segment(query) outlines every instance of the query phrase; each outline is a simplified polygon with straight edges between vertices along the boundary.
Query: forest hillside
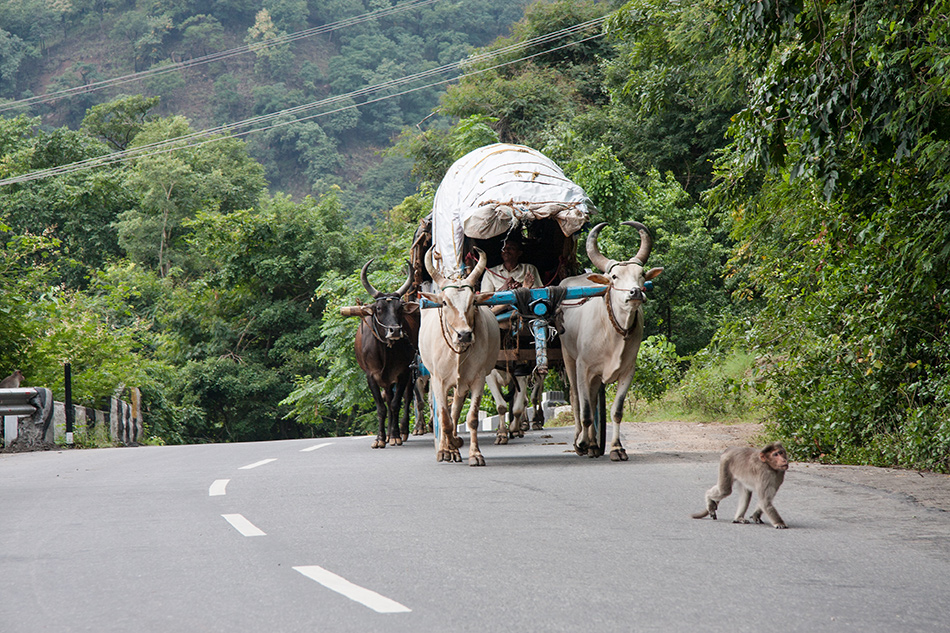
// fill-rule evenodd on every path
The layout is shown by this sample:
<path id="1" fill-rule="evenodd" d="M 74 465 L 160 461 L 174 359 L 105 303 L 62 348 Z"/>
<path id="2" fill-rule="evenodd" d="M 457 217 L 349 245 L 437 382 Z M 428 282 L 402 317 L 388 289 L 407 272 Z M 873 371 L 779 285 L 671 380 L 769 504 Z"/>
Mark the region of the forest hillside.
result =
<path id="1" fill-rule="evenodd" d="M 415 190 L 407 158 L 379 153 L 403 127 L 417 125 L 430 114 L 445 86 L 435 83 L 447 75 L 432 71 L 465 58 L 474 49 L 507 32 L 521 16 L 527 0 L 454 2 L 447 0 L 334 0 L 329 2 L 310 0 L 154 0 L 71 0 L 63 3 L 44 0 L 12 0 L 0 6 L 0 98 L 10 100 L 4 113 L 38 115 L 46 126 L 78 128 L 89 108 L 128 94 L 159 98 L 153 116 L 185 115 L 195 130 L 206 130 L 319 102 L 326 104 L 306 109 L 307 120 L 290 127 L 266 129 L 247 135 L 249 155 L 263 165 L 270 191 L 287 193 L 297 200 L 337 184 L 356 221 L 365 224 Z M 261 123 L 245 126 L 244 131 L 270 127 Z M 422 77 L 407 83 L 397 83 L 416 74 Z M 390 97 L 376 103 L 370 101 L 382 95 Z M 58 93 L 58 99 L 36 99 Z M 292 119 L 291 113 L 276 118 Z"/>

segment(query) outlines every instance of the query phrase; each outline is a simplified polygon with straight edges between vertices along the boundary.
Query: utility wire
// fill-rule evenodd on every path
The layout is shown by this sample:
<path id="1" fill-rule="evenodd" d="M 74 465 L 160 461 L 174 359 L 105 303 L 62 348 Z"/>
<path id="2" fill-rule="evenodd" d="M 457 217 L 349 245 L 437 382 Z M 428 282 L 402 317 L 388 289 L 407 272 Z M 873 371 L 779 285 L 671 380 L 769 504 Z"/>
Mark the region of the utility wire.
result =
<path id="1" fill-rule="evenodd" d="M 255 52 L 317 35 L 331 32 L 368 21 L 433 4 L 440 0 L 411 0 L 407 2 L 328 24 L 280 36 L 249 45 L 213 53 L 171 64 L 156 67 L 127 75 L 95 82 L 24 99 L 0 104 L 0 113 L 10 110 L 48 102 L 72 95 L 90 93 L 109 87 L 116 86 L 225 59 L 250 52 Z"/>
<path id="2" fill-rule="evenodd" d="M 386 94 L 358 103 L 345 103 L 353 99 L 390 90 L 414 82 L 449 72 L 455 72 L 502 57 L 516 50 L 543 44 L 602 25 L 607 17 L 602 17 L 492 51 L 472 56 L 460 61 L 405 77 L 370 86 L 345 94 L 260 116 L 137 147 L 130 149 L 0 180 L 0 186 L 27 182 L 147 157 L 285 126 L 438 86 L 517 63 L 601 37 L 600 32 L 581 39 L 490 66 L 460 73 L 448 78 L 393 93 Z M 315 109 L 335 106 L 339 107 L 292 120 L 280 120 Z M 238 129 L 272 121 L 278 121 L 265 127 L 259 127 L 212 138 L 207 137 L 234 131 Z"/>

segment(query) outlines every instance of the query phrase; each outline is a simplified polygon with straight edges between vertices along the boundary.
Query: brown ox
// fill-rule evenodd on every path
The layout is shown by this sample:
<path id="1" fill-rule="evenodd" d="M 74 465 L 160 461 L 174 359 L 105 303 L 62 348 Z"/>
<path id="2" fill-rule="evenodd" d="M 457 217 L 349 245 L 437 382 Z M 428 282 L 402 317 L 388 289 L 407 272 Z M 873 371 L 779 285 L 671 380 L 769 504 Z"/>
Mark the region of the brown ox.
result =
<path id="1" fill-rule="evenodd" d="M 620 425 L 625 397 L 634 377 L 636 360 L 643 334 L 644 283 L 662 273 L 663 268 L 654 268 L 645 272 L 643 268 L 651 251 L 652 240 L 646 227 L 638 222 L 627 221 L 622 223 L 636 228 L 640 235 L 640 247 L 635 257 L 620 262 L 606 258 L 598 251 L 597 236 L 606 223 L 597 224 L 588 236 L 586 246 L 591 262 L 606 276 L 609 287 L 605 295 L 578 302 L 563 302 L 561 308 L 563 332 L 561 336 L 562 350 L 571 390 L 571 400 L 575 421 L 575 451 L 595 458 L 601 454 L 593 419 L 594 400 L 602 386 L 616 382 L 616 396 L 611 408 L 613 431 L 610 455 L 612 461 L 627 461 L 627 456 L 620 440 Z M 562 280 L 563 287 L 590 285 L 587 274 Z"/>
<path id="2" fill-rule="evenodd" d="M 436 440 L 438 461 L 461 462 L 459 449 L 463 442 L 455 430 L 467 392 L 471 394 L 471 403 L 467 419 L 470 435 L 469 466 L 485 466 L 485 461 L 479 449 L 477 435 L 479 403 L 483 393 L 486 377 L 494 366 L 500 351 L 500 331 L 495 317 L 488 308 L 476 305 L 475 296 L 476 285 L 486 266 L 487 256 L 478 249 L 479 261 L 468 277 L 459 281 L 446 279 L 433 267 L 431 249 L 425 257 L 426 268 L 441 291 L 437 293 L 423 293 L 426 298 L 438 304 L 437 308 L 423 310 L 419 340 L 419 350 L 423 362 L 430 373 L 430 395 L 438 414 L 440 432 Z M 454 390 L 451 411 L 448 406 L 449 390 Z"/>
<path id="3" fill-rule="evenodd" d="M 355 350 L 357 362 L 366 374 L 369 387 L 377 407 L 378 432 L 372 448 L 385 448 L 387 441 L 387 420 L 389 444 L 400 445 L 408 438 L 408 418 L 412 395 L 411 365 L 415 358 L 420 327 L 419 304 L 403 301 L 403 296 L 409 289 L 413 280 L 411 270 L 407 281 L 394 293 L 382 293 L 375 289 L 368 280 L 367 272 L 371 259 L 362 267 L 361 278 L 364 287 L 373 299 L 373 303 L 360 307 L 360 325 L 355 336 Z M 401 420 L 397 420 L 401 403 L 404 411 Z"/>

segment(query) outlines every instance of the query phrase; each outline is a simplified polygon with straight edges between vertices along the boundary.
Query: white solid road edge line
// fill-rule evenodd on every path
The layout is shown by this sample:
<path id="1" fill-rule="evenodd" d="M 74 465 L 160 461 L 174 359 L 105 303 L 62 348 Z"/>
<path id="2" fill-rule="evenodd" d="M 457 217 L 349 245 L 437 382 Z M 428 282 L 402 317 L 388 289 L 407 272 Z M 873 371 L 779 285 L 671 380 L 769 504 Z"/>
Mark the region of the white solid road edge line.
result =
<path id="1" fill-rule="evenodd" d="M 300 452 L 308 452 L 316 450 L 334 444 L 331 442 L 326 442 L 328 443 L 323 443 L 310 446 L 301 450 Z"/>
<path id="2" fill-rule="evenodd" d="M 403 605 L 368 589 L 359 586 L 321 567 L 315 565 L 299 566 L 292 568 L 325 587 L 367 607 L 379 613 L 407 613 L 412 611 Z"/>
<path id="3" fill-rule="evenodd" d="M 225 519 L 240 533 L 246 537 L 262 536 L 266 535 L 263 531 L 256 527 L 241 514 L 222 514 L 221 516 Z"/>
<path id="4" fill-rule="evenodd" d="M 209 496 L 222 496 L 226 495 L 226 487 L 230 480 L 231 479 L 220 479 L 214 481 L 209 488 Z"/>
<path id="5" fill-rule="evenodd" d="M 275 458 L 269 458 L 271 459 L 266 459 L 238 468 L 244 470 L 252 469 L 278 460 Z"/>

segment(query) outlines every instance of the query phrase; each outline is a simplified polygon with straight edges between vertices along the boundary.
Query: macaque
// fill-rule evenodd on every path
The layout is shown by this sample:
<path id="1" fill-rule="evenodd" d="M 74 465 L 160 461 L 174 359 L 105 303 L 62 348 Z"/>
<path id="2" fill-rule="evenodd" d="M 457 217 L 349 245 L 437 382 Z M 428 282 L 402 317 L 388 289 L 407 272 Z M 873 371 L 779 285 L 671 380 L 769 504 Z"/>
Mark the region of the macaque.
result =
<path id="1" fill-rule="evenodd" d="M 0 381 L 0 388 L 7 389 L 14 389 L 19 387 L 24 378 L 24 376 L 18 368 L 9 376 Z"/>
<path id="2" fill-rule="evenodd" d="M 742 491 L 734 521 L 734 523 L 750 523 L 745 517 L 753 490 L 757 497 L 757 507 L 751 516 L 751 522 L 762 523 L 761 516 L 764 512 L 776 528 L 784 530 L 787 526 L 772 503 L 789 466 L 786 451 L 781 443 L 776 442 L 768 445 L 761 449 L 736 447 L 725 449 L 720 461 L 718 484 L 708 490 L 705 496 L 707 509 L 700 513 L 692 514 L 693 518 L 702 518 L 708 515 L 713 519 L 717 518 L 716 511 L 721 500 L 731 494 L 734 481 L 738 482 Z"/>

